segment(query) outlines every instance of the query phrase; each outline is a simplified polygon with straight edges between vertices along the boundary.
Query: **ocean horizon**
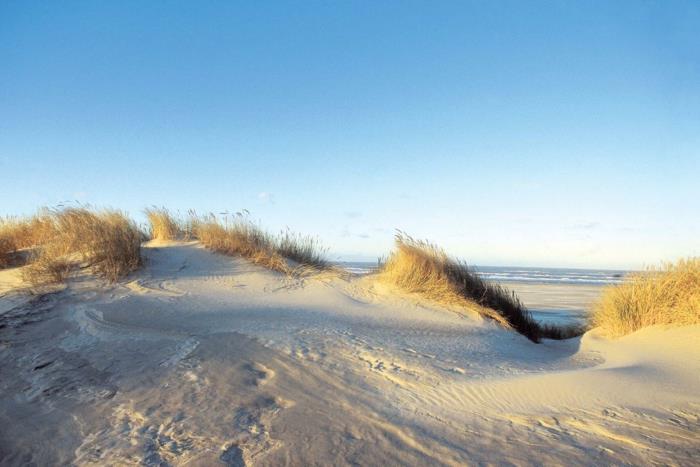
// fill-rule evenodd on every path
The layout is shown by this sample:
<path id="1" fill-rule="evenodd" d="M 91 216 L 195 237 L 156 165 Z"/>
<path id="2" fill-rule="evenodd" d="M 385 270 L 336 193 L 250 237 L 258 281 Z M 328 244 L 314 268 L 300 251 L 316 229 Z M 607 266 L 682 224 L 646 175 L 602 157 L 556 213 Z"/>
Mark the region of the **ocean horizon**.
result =
<path id="1" fill-rule="evenodd" d="M 543 267 L 499 266 L 481 266 L 477 265 L 472 268 L 474 272 L 486 280 L 498 282 L 514 282 L 548 284 L 587 285 L 612 285 L 624 282 L 625 276 L 633 272 L 628 270 L 563 268 Z M 332 263 L 351 273 L 361 275 L 372 273 L 379 268 L 377 261 L 336 261 Z"/>

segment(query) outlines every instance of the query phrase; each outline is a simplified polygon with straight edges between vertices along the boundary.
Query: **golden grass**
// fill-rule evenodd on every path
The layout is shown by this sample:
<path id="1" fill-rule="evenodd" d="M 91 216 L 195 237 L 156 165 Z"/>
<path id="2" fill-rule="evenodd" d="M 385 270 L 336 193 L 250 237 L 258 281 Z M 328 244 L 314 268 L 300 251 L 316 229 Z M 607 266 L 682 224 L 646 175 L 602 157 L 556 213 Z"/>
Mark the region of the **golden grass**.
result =
<path id="1" fill-rule="evenodd" d="M 319 239 L 311 236 L 299 234 L 286 230 L 278 235 L 274 240 L 274 247 L 279 254 L 302 265 L 315 267 L 319 269 L 324 269 L 330 267 L 325 257 L 326 250 L 320 243 Z"/>
<path id="2" fill-rule="evenodd" d="M 134 223 L 121 212 L 112 210 L 95 211 L 85 208 L 66 208 L 58 210 L 45 210 L 30 221 L 30 225 L 40 225 L 43 231 L 35 237 L 30 265 L 22 271 L 24 279 L 35 285 L 65 281 L 74 268 L 81 264 L 89 268 L 96 274 L 110 281 L 115 281 L 141 266 L 140 244 L 143 236 Z"/>
<path id="3" fill-rule="evenodd" d="M 613 337 L 628 334 L 647 326 L 658 325 L 681 325 L 700 324 L 700 258 L 691 258 L 672 263 L 667 263 L 658 268 L 651 268 L 644 272 L 629 277 L 629 281 L 617 286 L 607 287 L 594 307 L 591 320 L 593 326 L 600 327 Z"/>
<path id="4" fill-rule="evenodd" d="M 181 226 L 179 221 L 165 208 L 152 207 L 144 210 L 150 225 L 150 238 L 158 240 L 176 240 L 184 237 L 185 233 Z"/>
<path id="5" fill-rule="evenodd" d="M 14 217 L 0 218 L 0 268 L 19 265 L 29 255 L 19 255 L 20 250 L 30 248 L 41 243 L 47 238 L 49 238 L 52 232 L 52 226 L 45 215 L 48 211 L 44 210 L 35 216 L 31 217 Z"/>
<path id="6" fill-rule="evenodd" d="M 324 250 L 316 238 L 295 234 L 288 231 L 276 236 L 269 234 L 260 227 L 249 220 L 245 215 L 239 214 L 232 220 L 226 220 L 223 224 L 213 215 L 202 218 L 196 216 L 191 213 L 189 224 L 196 238 L 206 247 L 216 252 L 233 256 L 241 256 L 264 267 L 287 274 L 294 272 L 300 267 L 310 267 L 316 269 L 323 269 L 329 266 L 323 256 Z M 291 263 L 287 260 L 293 261 L 296 265 Z"/>
<path id="7" fill-rule="evenodd" d="M 440 248 L 428 242 L 416 240 L 400 231 L 396 236 L 395 248 L 381 268 L 379 274 L 379 279 L 393 284 L 410 293 L 417 293 L 425 297 L 446 305 L 466 307 L 476 311 L 483 316 L 496 321 L 505 327 L 516 330 L 534 342 L 538 342 L 542 338 L 562 339 L 578 335 L 583 331 L 574 327 L 564 327 L 544 326 L 535 321 L 516 295 L 499 285 L 485 282 L 464 263 L 451 258 Z"/>
<path id="8" fill-rule="evenodd" d="M 232 256 L 241 256 L 255 263 L 278 272 L 289 273 L 291 269 L 284 257 L 277 252 L 275 248 L 273 238 L 259 227 L 246 219 L 238 218 L 232 222 L 223 225 L 212 216 L 209 218 L 198 222 L 195 232 L 196 236 L 203 245 L 216 252 Z"/>
<path id="9" fill-rule="evenodd" d="M 21 220 L 8 218 L 6 219 L 0 219 L 0 268 L 4 268 L 13 264 L 14 255 L 20 248 L 17 241 L 17 237 L 21 236 L 21 232 L 24 222 Z"/>
<path id="10" fill-rule="evenodd" d="M 9 239 L 4 237 L 0 236 L 0 268 L 4 268 L 10 265 L 12 261 L 12 255 L 15 253 L 16 249 Z"/>

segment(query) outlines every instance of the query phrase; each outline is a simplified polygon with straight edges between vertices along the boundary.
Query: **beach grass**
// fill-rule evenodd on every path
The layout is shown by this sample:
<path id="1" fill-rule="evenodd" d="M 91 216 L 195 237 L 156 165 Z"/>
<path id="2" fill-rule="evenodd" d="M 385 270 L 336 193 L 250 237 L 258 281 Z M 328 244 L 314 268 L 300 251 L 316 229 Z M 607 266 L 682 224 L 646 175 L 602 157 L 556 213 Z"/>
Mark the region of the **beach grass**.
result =
<path id="1" fill-rule="evenodd" d="M 97 210 L 81 207 L 44 210 L 28 221 L 30 226 L 40 226 L 42 232 L 32 232 L 27 235 L 32 238 L 33 246 L 30 256 L 30 263 L 22 272 L 23 278 L 34 285 L 40 285 L 65 281 L 78 266 L 84 266 L 97 275 L 111 282 L 115 281 L 141 266 L 140 244 L 143 239 L 143 235 L 133 222 L 124 213 L 114 210 Z"/>
<path id="2" fill-rule="evenodd" d="M 191 215 L 189 223 L 196 238 L 206 247 L 216 252 L 232 256 L 241 256 L 254 263 L 275 271 L 290 274 L 302 268 L 325 269 L 330 266 L 324 257 L 325 250 L 316 238 L 286 231 L 276 235 L 272 235 L 253 222 L 247 217 L 247 213 L 238 213 L 231 219 L 219 220 L 216 216 L 212 215 L 201 217 Z"/>
<path id="3" fill-rule="evenodd" d="M 160 240 L 177 240 L 183 238 L 185 234 L 182 224 L 169 210 L 163 207 L 154 207 L 143 210 L 149 222 L 149 234 L 151 239 Z"/>
<path id="4" fill-rule="evenodd" d="M 9 218 L 2 218 L 0 221 L 0 268 L 5 268 L 13 264 L 14 256 L 21 247 L 20 239 L 27 237 L 24 231 L 26 223 L 25 219 Z"/>
<path id="5" fill-rule="evenodd" d="M 43 240 L 50 237 L 52 231 L 52 225 L 47 214 L 47 210 L 40 210 L 38 214 L 34 216 L 24 217 L 10 217 L 0 218 L 0 268 L 19 265 L 25 261 L 29 256 L 25 250 L 23 255 L 20 252 L 43 242 Z"/>
<path id="6" fill-rule="evenodd" d="M 496 321 L 507 328 L 515 330 L 534 342 L 539 342 L 541 338 L 562 339 L 581 334 L 583 330 L 576 327 L 543 326 L 533 319 L 530 313 L 515 294 L 500 285 L 484 281 L 465 262 L 450 258 L 444 250 L 429 242 L 415 239 L 401 231 L 395 235 L 395 249 L 383 263 L 379 272 L 380 279 L 411 293 L 416 293 L 442 304 L 454 306 L 465 306 L 476 311 L 483 316 Z"/>
<path id="7" fill-rule="evenodd" d="M 318 238 L 285 230 L 279 234 L 274 238 L 274 243 L 276 251 L 283 256 L 294 261 L 299 264 L 314 267 L 320 269 L 325 269 L 329 267 L 329 263 L 325 258 L 326 248 L 322 246 Z"/>
<path id="8" fill-rule="evenodd" d="M 290 268 L 283 256 L 276 251 L 273 237 L 257 225 L 245 218 L 239 217 L 223 225 L 216 217 L 212 215 L 207 218 L 199 219 L 194 230 L 196 238 L 206 247 L 218 253 L 233 256 L 241 256 L 256 264 L 263 266 L 269 269 L 289 274 Z"/>
<path id="9" fill-rule="evenodd" d="M 622 336 L 648 326 L 657 325 L 683 325 L 700 324 L 700 258 L 681 259 L 674 263 L 666 263 L 629 276 L 625 283 L 605 288 L 600 299 L 593 308 L 591 320 L 593 326 L 600 327 L 612 336 Z"/>

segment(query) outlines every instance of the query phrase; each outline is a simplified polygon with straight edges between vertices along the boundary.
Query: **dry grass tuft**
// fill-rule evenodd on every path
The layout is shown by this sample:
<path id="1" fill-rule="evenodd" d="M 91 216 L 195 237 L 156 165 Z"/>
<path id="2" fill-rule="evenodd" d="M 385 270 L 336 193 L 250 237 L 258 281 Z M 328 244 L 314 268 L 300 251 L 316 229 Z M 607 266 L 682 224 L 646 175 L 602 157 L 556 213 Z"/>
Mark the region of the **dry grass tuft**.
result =
<path id="1" fill-rule="evenodd" d="M 22 218 L 14 217 L 0 218 L 0 268 L 20 265 L 24 260 L 28 258 L 29 254 L 20 254 L 20 251 L 31 248 L 42 243 L 45 239 L 50 238 L 53 231 L 51 223 L 48 218 L 46 209 L 35 216 Z"/>
<path id="2" fill-rule="evenodd" d="M 121 212 L 112 210 L 96 211 L 85 208 L 66 208 L 58 210 L 47 210 L 37 216 L 44 231 L 31 256 L 31 263 L 23 272 L 24 279 L 35 285 L 64 281 L 75 268 L 81 263 L 103 278 L 113 282 L 141 266 L 140 246 L 143 236 L 134 223 Z"/>
<path id="3" fill-rule="evenodd" d="M 672 263 L 667 263 L 658 268 L 653 268 L 630 277 L 628 282 L 606 288 L 599 301 L 594 307 L 592 317 L 592 325 L 601 327 L 612 336 L 620 336 L 628 334 L 647 326 L 663 324 L 681 325 L 700 324 L 700 258 L 691 258 Z"/>
<path id="4" fill-rule="evenodd" d="M 22 227 L 21 221 L 13 219 L 2 219 L 0 222 L 0 268 L 5 268 L 13 264 L 14 256 L 20 248 L 17 243 L 16 238 Z"/>
<path id="5" fill-rule="evenodd" d="M 188 210 L 187 218 L 183 221 L 178 220 L 178 222 L 182 231 L 183 237 L 186 241 L 187 240 L 197 239 L 197 231 L 199 227 L 201 220 L 195 210 Z"/>
<path id="6" fill-rule="evenodd" d="M 241 215 L 234 220 L 223 225 L 212 215 L 205 219 L 200 219 L 196 224 L 195 234 L 202 244 L 216 252 L 232 256 L 241 256 L 255 263 L 276 271 L 287 273 L 292 271 L 284 257 L 276 251 L 274 239 L 259 227 Z"/>
<path id="7" fill-rule="evenodd" d="M 144 210 L 150 225 L 150 238 L 158 240 L 176 240 L 185 237 L 184 229 L 181 227 L 181 223 L 165 208 L 152 207 Z"/>
<path id="8" fill-rule="evenodd" d="M 506 327 L 516 330 L 534 342 L 538 342 L 541 338 L 564 339 L 580 334 L 581 330 L 567 327 L 561 328 L 541 325 L 532 318 L 529 312 L 514 294 L 501 286 L 484 281 L 463 262 L 450 258 L 442 249 L 428 242 L 416 240 L 399 231 L 396 236 L 396 249 L 390 255 L 380 270 L 380 278 L 409 292 L 418 293 L 428 298 L 448 305 L 467 306 L 475 309 L 483 316 L 495 320 Z"/>
<path id="9" fill-rule="evenodd" d="M 11 243 L 10 239 L 0 236 L 0 269 L 5 268 L 12 264 L 13 256 L 17 250 L 13 243 Z"/>
<path id="10" fill-rule="evenodd" d="M 321 244 L 318 238 L 291 232 L 287 230 L 279 234 L 275 241 L 275 247 L 277 252 L 283 256 L 305 266 L 311 266 L 320 269 L 324 269 L 329 268 L 329 264 L 325 257 L 326 250 Z"/>
<path id="11" fill-rule="evenodd" d="M 213 215 L 198 217 L 191 212 L 188 223 L 196 238 L 206 247 L 217 252 L 233 256 L 241 256 L 264 267 L 287 274 L 291 274 L 299 268 L 326 269 L 329 263 L 323 258 L 324 250 L 316 238 L 295 234 L 288 231 L 276 236 L 271 235 L 247 218 L 247 212 L 237 214 L 232 220 L 226 219 L 223 224 Z M 297 263 L 296 268 L 289 260 Z"/>

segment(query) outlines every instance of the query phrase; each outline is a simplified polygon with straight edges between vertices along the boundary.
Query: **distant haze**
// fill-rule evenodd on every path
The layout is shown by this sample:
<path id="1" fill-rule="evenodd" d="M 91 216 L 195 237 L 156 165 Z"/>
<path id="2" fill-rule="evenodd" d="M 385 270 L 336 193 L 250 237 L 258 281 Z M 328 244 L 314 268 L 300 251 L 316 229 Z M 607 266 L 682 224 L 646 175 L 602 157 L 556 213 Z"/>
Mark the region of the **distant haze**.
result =
<path id="1" fill-rule="evenodd" d="M 700 253 L 700 2 L 228 2 L 2 2 L 0 10 L 0 215 L 31 213 L 38 207 L 70 200 L 125 209 L 140 220 L 142 208 L 155 204 L 184 212 L 189 208 L 218 213 L 246 208 L 270 230 L 288 228 L 320 236 L 333 259 L 372 260 L 390 251 L 394 228 L 435 242 L 451 253 L 476 264 L 631 268 Z"/>

